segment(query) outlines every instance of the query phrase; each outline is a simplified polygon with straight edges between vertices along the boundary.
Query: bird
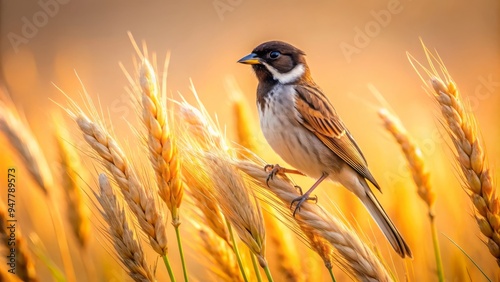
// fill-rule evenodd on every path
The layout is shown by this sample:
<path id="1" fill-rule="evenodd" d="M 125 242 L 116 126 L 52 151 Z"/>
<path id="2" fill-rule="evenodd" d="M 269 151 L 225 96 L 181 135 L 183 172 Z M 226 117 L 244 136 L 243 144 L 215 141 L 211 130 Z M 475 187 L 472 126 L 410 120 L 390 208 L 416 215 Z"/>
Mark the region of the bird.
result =
<path id="1" fill-rule="evenodd" d="M 294 215 L 300 211 L 300 207 L 306 200 L 318 200 L 310 194 L 326 179 L 339 183 L 357 196 L 364 205 L 394 249 L 403 258 L 413 256 L 408 245 L 377 199 L 367 182 L 369 182 L 381 192 L 381 188 L 368 168 L 367 162 L 360 148 L 328 98 L 323 91 L 314 81 L 306 61 L 304 52 L 290 44 L 282 41 L 269 41 L 256 46 L 251 53 L 236 62 L 251 65 L 258 80 L 256 100 L 261 129 L 265 138 L 274 151 L 287 163 L 295 168 L 289 169 L 275 165 L 271 166 L 268 182 L 278 173 L 301 173 L 317 180 L 309 190 L 291 202 L 291 208 L 296 203 Z"/>

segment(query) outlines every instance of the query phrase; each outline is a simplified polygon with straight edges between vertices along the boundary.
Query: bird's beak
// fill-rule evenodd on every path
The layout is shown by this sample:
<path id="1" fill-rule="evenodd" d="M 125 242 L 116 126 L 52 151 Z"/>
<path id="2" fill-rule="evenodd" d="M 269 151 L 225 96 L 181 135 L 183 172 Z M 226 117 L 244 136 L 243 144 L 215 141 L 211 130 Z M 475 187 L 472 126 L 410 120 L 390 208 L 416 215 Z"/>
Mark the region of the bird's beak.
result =
<path id="1" fill-rule="evenodd" d="M 254 53 L 252 53 L 244 57 L 237 61 L 238 63 L 247 64 L 255 65 L 256 64 L 260 64 L 260 58 Z"/>

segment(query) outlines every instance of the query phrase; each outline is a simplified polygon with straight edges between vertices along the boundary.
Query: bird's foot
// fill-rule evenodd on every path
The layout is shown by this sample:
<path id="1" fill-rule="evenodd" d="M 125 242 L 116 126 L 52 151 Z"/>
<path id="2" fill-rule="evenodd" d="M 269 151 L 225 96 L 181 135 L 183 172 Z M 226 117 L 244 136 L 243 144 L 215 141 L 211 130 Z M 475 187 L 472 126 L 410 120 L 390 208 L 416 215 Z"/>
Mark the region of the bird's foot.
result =
<path id="1" fill-rule="evenodd" d="M 293 214 L 294 218 L 298 210 L 299 212 L 302 204 L 306 201 L 310 201 L 308 200 L 315 201 L 316 204 L 317 202 L 317 196 L 308 197 L 310 196 L 306 193 L 306 194 L 296 198 L 292 200 L 290 207 L 290 209 L 292 209 L 294 204 L 295 203 L 297 202 L 296 206 L 294 210 Z"/>
<path id="2" fill-rule="evenodd" d="M 269 173 L 266 179 L 266 185 L 269 186 L 269 181 L 272 180 L 277 175 L 285 176 L 285 173 L 297 174 L 301 175 L 305 175 L 305 174 L 297 170 L 293 169 L 289 169 L 281 167 L 279 164 L 271 165 L 272 164 L 268 164 L 264 166 L 264 170 Z"/>

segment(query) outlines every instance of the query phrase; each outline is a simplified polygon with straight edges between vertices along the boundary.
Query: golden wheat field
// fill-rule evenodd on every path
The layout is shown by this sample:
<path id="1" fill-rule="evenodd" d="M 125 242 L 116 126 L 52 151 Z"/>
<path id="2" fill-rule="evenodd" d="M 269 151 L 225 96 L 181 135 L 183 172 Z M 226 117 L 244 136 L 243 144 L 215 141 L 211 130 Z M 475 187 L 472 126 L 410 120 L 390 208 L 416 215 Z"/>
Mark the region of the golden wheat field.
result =
<path id="1" fill-rule="evenodd" d="M 358 3 L 322 1 L 272 0 L 156 1 L 140 2 L 48 0 L 30 2 L 0 1 L 0 272 L 0 281 L 430 281 L 500 281 L 500 196 L 497 183 L 500 172 L 500 2 L 381 0 Z M 410 247 L 413 258 L 400 258 L 359 200 L 339 184 L 324 181 L 314 193 L 318 200 L 305 202 L 295 216 L 289 204 L 316 181 L 297 174 L 279 174 L 270 179 L 267 164 L 289 167 L 271 148 L 261 132 L 256 104 L 257 79 L 249 66 L 235 63 L 257 45 L 268 40 L 285 40 L 304 50 L 313 75 L 359 144 L 382 191 L 372 190 Z"/>

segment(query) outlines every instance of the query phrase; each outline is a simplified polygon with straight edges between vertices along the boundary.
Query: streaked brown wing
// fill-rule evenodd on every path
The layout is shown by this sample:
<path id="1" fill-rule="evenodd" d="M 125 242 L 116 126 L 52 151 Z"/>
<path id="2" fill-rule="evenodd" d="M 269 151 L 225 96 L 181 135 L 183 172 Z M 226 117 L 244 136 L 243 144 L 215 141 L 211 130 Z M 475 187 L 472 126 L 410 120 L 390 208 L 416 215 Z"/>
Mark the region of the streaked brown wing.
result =
<path id="1" fill-rule="evenodd" d="M 368 169 L 366 160 L 355 141 L 326 97 L 319 88 L 315 86 L 297 85 L 295 87 L 297 94 L 295 101 L 295 107 L 299 115 L 299 122 L 306 128 L 312 132 L 331 150 L 349 165 L 362 176 L 374 184 L 374 186 L 380 190 L 380 187 Z"/>

